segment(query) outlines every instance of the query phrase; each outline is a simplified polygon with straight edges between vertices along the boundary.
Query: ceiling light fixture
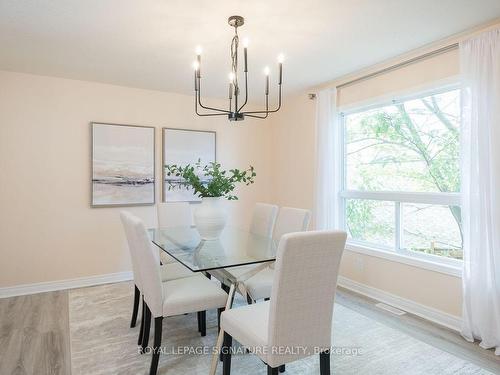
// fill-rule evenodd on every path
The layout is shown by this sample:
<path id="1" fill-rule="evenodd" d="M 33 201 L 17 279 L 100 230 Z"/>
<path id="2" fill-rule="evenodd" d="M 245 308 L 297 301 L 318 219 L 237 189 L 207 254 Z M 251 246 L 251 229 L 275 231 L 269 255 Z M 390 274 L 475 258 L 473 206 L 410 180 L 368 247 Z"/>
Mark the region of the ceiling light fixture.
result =
<path id="1" fill-rule="evenodd" d="M 243 104 L 239 105 L 240 88 L 238 78 L 238 53 L 239 43 L 238 28 L 244 24 L 244 18 L 240 16 L 232 16 L 228 18 L 228 24 L 234 28 L 235 34 L 232 40 L 230 49 L 231 57 L 231 72 L 229 75 L 229 90 L 228 92 L 229 106 L 228 110 L 210 107 L 203 105 L 201 101 L 201 56 L 202 50 L 199 45 L 196 49 L 197 58 L 193 64 L 194 69 L 195 105 L 195 111 L 198 116 L 228 116 L 229 121 L 241 121 L 248 117 L 263 119 L 267 118 L 269 114 L 276 112 L 281 108 L 282 98 L 282 69 L 284 57 L 281 53 L 278 57 L 278 66 L 279 70 L 278 77 L 278 104 L 276 108 L 271 110 L 269 108 L 269 79 L 270 71 L 269 67 L 265 67 L 264 71 L 265 77 L 265 103 L 266 109 L 258 111 L 242 111 L 248 101 L 248 70 L 247 57 L 248 39 L 245 38 L 243 42 L 244 66 L 245 92 L 245 99 Z M 199 107 L 212 112 L 200 113 L 198 110 Z"/>

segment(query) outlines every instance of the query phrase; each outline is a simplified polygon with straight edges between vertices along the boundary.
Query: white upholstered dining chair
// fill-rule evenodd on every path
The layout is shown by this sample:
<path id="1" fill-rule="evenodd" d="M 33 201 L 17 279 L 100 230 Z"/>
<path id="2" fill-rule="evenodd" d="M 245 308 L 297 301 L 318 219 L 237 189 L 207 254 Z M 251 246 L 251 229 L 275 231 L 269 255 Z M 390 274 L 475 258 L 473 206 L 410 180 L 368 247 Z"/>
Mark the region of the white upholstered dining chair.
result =
<path id="1" fill-rule="evenodd" d="M 256 203 L 254 207 L 250 228 L 250 232 L 266 238 L 272 236 L 273 231 L 276 219 L 278 212 L 278 206 L 270 204 L 262 203 Z"/>
<path id="2" fill-rule="evenodd" d="M 309 210 L 286 207 L 282 207 L 279 212 L 273 231 L 273 239 L 278 243 L 284 234 L 289 233 L 306 231 L 309 226 L 311 214 Z M 247 291 L 247 299 L 249 303 L 253 300 L 266 299 L 270 298 L 274 275 L 274 264 L 273 264 L 243 282 Z"/>
<path id="3" fill-rule="evenodd" d="M 187 202 L 162 202 L 157 204 L 156 208 L 157 210 L 158 228 L 165 228 L 181 226 L 192 226 L 192 213 L 190 204 Z M 176 260 L 164 252 L 160 250 L 160 259 L 163 264 L 172 263 L 176 262 Z"/>
<path id="4" fill-rule="evenodd" d="M 221 328 L 224 332 L 223 349 L 223 375 L 230 375 L 231 363 L 231 354 L 229 350 L 233 338 L 256 354 L 268 367 L 268 375 L 276 375 L 279 371 L 284 371 L 284 364 L 319 353 L 320 359 L 320 375 L 330 375 L 330 355 L 334 301 L 339 267 L 346 240 L 346 233 L 339 231 L 313 231 L 285 234 L 280 240 L 274 274 L 274 284 L 270 301 L 249 305 L 228 310 L 221 314 Z"/>
<path id="5" fill-rule="evenodd" d="M 156 374 L 158 365 L 162 335 L 163 318 L 171 316 L 214 309 L 219 309 L 219 313 L 225 307 L 228 295 L 214 283 L 201 274 L 190 277 L 166 281 L 162 281 L 158 252 L 154 249 L 143 222 L 136 217 L 129 215 L 128 219 L 133 230 L 138 251 L 137 266 L 142 283 L 146 314 L 142 345 L 144 350 L 148 345 L 149 337 L 149 323 L 152 316 L 154 320 L 154 345 L 152 349 L 152 358 L 150 370 L 151 375 Z"/>
<path id="6" fill-rule="evenodd" d="M 132 224 L 133 215 L 123 210 L 120 215 L 126 237 L 132 265 L 134 284 L 134 296 L 133 309 L 130 327 L 132 328 L 136 326 L 139 305 L 144 288 L 138 264 L 138 246 L 134 231 Z M 188 269 L 177 262 L 173 263 L 168 263 L 160 266 L 160 273 L 162 281 L 174 280 L 182 278 L 195 276 L 195 274 Z M 141 344 L 143 335 L 145 314 L 144 313 L 145 308 L 143 303 L 141 324 L 138 343 Z M 199 314 L 198 318 L 199 320 L 205 316 Z M 198 325 L 202 324 L 200 321 Z"/>
<path id="7" fill-rule="evenodd" d="M 268 204 L 264 203 L 256 203 L 253 210 L 251 222 L 249 232 L 262 237 L 271 238 L 274 228 L 279 208 L 277 205 Z M 235 267 L 227 269 L 231 272 L 235 271 L 234 275 L 240 274 L 242 270 L 250 266 L 243 266 L 241 267 Z"/>
<path id="8" fill-rule="evenodd" d="M 250 227 L 250 232 L 257 235 L 268 238 L 271 238 L 273 233 L 274 228 L 279 209 L 277 205 L 262 203 L 256 203 L 254 207 Z M 255 265 L 246 265 L 244 266 L 228 268 L 227 271 L 237 278 L 252 269 Z M 228 287 L 224 286 L 225 290 L 228 291 Z"/>

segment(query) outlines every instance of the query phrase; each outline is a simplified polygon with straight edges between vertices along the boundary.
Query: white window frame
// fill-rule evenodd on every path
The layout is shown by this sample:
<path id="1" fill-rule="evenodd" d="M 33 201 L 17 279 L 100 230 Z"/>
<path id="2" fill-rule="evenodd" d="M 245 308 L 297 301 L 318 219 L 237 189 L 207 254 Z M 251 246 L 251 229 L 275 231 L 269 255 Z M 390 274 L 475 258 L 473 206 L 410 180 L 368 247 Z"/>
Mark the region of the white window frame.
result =
<path id="1" fill-rule="evenodd" d="M 460 193 L 423 192 L 375 191 L 346 190 L 346 181 L 347 160 L 346 151 L 346 117 L 353 114 L 425 97 L 461 88 L 459 83 L 454 83 L 388 100 L 378 101 L 352 108 L 339 114 L 339 121 L 341 134 L 341 189 L 339 195 L 339 203 L 341 226 L 347 230 L 346 221 L 346 199 L 363 199 L 380 201 L 393 202 L 395 207 L 394 219 L 395 229 L 395 240 L 394 247 L 387 247 L 349 238 L 346 248 L 359 253 L 397 261 L 403 263 L 428 269 L 459 277 L 461 273 L 463 261 L 456 259 L 430 254 L 415 252 L 401 248 L 401 203 L 427 204 L 449 206 L 461 206 Z"/>

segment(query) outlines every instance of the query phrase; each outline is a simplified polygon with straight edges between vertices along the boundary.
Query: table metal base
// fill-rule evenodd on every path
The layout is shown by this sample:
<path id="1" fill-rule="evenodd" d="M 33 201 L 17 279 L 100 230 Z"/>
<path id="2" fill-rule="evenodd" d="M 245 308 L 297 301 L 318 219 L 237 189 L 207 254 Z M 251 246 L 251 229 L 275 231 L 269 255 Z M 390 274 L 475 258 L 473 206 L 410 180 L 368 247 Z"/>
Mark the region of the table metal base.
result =
<path id="1" fill-rule="evenodd" d="M 235 292 L 239 291 L 243 297 L 247 298 L 247 293 L 244 281 L 248 279 L 269 266 L 273 262 L 268 262 L 257 264 L 248 271 L 236 278 L 228 271 L 225 269 L 210 270 L 209 273 L 225 285 L 230 285 L 229 289 L 228 298 L 226 302 L 225 310 L 231 309 L 234 299 Z M 215 375 L 219 361 L 219 353 L 221 349 L 224 335 L 224 330 L 220 328 L 215 348 L 214 349 L 212 355 L 210 370 L 209 375 Z"/>

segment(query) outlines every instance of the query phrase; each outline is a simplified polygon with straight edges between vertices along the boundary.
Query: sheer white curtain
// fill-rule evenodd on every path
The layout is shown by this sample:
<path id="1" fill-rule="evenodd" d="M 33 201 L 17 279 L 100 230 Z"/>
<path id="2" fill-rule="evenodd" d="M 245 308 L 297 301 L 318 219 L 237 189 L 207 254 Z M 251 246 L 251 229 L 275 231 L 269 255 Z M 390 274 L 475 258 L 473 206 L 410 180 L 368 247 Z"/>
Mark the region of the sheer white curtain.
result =
<path id="1" fill-rule="evenodd" d="M 336 229 L 340 227 L 339 216 L 339 195 L 341 183 L 340 153 L 341 149 L 341 134 L 336 107 L 336 99 L 337 93 L 336 89 L 327 89 L 317 93 L 316 122 L 316 162 L 315 203 L 314 216 L 316 229 Z"/>
<path id="2" fill-rule="evenodd" d="M 469 341 L 480 339 L 482 348 L 496 348 L 495 354 L 500 355 L 500 28 L 483 34 L 478 37 L 460 43 L 461 71 L 464 85 L 462 101 L 462 212 L 464 233 L 463 314 L 462 335 Z"/>

